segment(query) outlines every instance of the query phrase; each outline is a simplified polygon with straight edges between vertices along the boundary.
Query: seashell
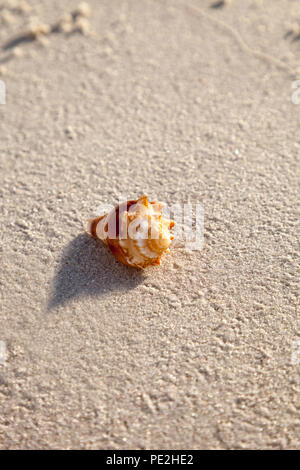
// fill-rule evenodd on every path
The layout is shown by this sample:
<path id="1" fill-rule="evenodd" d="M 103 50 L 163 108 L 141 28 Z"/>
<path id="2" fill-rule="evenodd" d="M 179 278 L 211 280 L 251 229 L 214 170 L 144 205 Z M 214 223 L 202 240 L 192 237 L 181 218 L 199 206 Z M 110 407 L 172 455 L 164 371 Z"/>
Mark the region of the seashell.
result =
<path id="1" fill-rule="evenodd" d="M 163 204 L 158 202 L 149 202 L 145 195 L 136 200 L 131 200 L 116 206 L 113 210 L 102 216 L 89 220 L 86 227 L 86 231 L 106 244 L 117 260 L 127 265 L 142 269 L 150 265 L 160 264 L 161 258 L 164 252 L 168 252 L 173 237 L 169 231 L 175 224 L 173 220 L 165 219 L 162 215 Z"/>

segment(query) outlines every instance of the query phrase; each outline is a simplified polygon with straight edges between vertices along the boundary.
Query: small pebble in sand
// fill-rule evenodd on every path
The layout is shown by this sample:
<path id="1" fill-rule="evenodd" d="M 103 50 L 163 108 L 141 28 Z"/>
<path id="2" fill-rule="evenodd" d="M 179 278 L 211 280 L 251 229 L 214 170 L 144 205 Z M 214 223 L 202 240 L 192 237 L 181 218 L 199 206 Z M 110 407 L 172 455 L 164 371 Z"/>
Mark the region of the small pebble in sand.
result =
<path id="1" fill-rule="evenodd" d="M 73 27 L 72 23 L 66 22 L 62 22 L 59 26 L 59 31 L 65 33 L 70 33 L 73 29 Z"/>
<path id="2" fill-rule="evenodd" d="M 23 56 L 23 50 L 19 47 L 15 47 L 12 52 L 12 53 L 14 57 L 18 57 L 19 58 Z"/>
<path id="3" fill-rule="evenodd" d="M 64 14 L 57 24 L 52 27 L 52 31 L 55 32 L 71 33 L 72 32 L 79 32 L 85 35 L 90 34 L 91 30 L 90 24 L 87 18 L 91 15 L 91 10 L 88 4 L 84 2 L 79 5 L 76 10 L 69 14 L 68 13 Z"/>
<path id="4" fill-rule="evenodd" d="M 33 26 L 31 27 L 28 32 L 28 36 L 34 38 L 32 39 L 36 39 L 40 37 L 41 36 L 45 36 L 51 33 L 51 29 L 50 25 L 46 24 L 39 24 L 35 26 Z"/>
<path id="5" fill-rule="evenodd" d="M 299 34 L 300 30 L 300 25 L 297 23 L 292 23 L 290 26 L 289 31 L 293 34 Z"/>
<path id="6" fill-rule="evenodd" d="M 288 34 L 286 35 L 289 35 L 293 37 L 294 38 L 298 37 L 300 34 L 300 24 L 298 23 L 291 23 L 289 27 Z"/>
<path id="7" fill-rule="evenodd" d="M 81 17 L 86 17 L 86 18 L 91 16 L 91 9 L 88 3 L 84 2 L 80 3 L 76 9 L 75 11 L 74 9 L 73 16 L 74 18 Z"/>
<path id="8" fill-rule="evenodd" d="M 55 26 L 52 29 L 53 31 L 58 32 L 69 33 L 72 31 L 73 25 L 73 19 L 71 14 L 67 13 L 65 13 Z"/>
<path id="9" fill-rule="evenodd" d="M 72 140 L 74 140 L 76 137 L 76 133 L 72 127 L 70 126 L 69 126 L 65 129 L 65 133 L 68 138 Z"/>
<path id="10" fill-rule="evenodd" d="M 91 32 L 91 28 L 90 23 L 87 19 L 82 17 L 78 17 L 75 21 L 72 30 L 74 32 L 79 32 L 85 35 L 89 34 Z"/>

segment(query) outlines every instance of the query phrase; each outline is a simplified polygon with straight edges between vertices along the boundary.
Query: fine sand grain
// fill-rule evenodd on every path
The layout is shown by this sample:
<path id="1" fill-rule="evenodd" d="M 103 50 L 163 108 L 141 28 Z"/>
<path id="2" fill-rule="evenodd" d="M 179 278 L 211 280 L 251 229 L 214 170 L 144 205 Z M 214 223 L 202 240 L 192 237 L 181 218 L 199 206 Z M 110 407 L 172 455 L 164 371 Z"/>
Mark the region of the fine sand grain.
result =
<path id="1" fill-rule="evenodd" d="M 292 83 L 300 77 L 300 2 L 291 0 L 241 0 L 218 2 L 211 0 L 92 0 L 78 8 L 77 0 L 42 0 L 0 1 L 0 82 L 6 86 L 6 104 L 0 104 L 1 227 L 0 400 L 0 449 L 160 449 L 294 449 L 300 447 L 299 375 L 300 369 L 300 328 L 298 311 L 298 246 L 299 195 L 300 105 L 294 104 L 300 97 Z M 120 195 L 131 199 L 142 194 L 171 204 L 189 202 L 205 205 L 205 244 L 202 251 L 187 251 L 184 246 L 174 247 L 160 266 L 140 272 L 118 264 L 104 246 L 82 233 L 82 223 L 95 214 L 101 203 L 117 203 Z"/>

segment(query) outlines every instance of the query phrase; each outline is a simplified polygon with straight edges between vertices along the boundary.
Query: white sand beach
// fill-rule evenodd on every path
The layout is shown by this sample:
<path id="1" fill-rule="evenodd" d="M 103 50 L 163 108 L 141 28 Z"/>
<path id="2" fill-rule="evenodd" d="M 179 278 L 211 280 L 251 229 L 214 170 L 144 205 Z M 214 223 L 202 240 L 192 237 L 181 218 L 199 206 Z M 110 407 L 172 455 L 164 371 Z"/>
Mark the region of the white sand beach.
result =
<path id="1" fill-rule="evenodd" d="M 223 3 L 210 0 L 92 0 L 78 9 L 78 0 L 0 1 L 0 176 L 1 216 L 0 409 L 0 449 L 295 449 L 300 447 L 299 377 L 300 369 L 299 278 L 299 210 L 300 91 L 300 22 L 300 2 L 291 0 L 237 0 Z M 144 194 L 168 204 L 201 204 L 204 208 L 204 249 L 189 251 L 184 244 L 174 244 L 159 266 L 138 270 L 119 264 L 105 246 L 83 232 L 83 223 L 96 214 L 100 204 L 117 204 L 120 196 L 132 200 Z"/>

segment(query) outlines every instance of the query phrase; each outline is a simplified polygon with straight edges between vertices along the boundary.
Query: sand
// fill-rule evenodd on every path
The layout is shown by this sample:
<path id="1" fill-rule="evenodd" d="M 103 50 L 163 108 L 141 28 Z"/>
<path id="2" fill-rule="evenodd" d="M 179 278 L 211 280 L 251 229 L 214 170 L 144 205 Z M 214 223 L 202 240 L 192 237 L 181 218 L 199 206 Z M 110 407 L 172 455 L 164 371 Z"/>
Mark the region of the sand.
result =
<path id="1" fill-rule="evenodd" d="M 290 0 L 238 0 L 211 8 L 213 0 L 100 0 L 88 0 L 92 15 L 70 16 L 78 4 L 72 0 L 30 0 L 26 3 L 2 1 L 0 11 L 0 79 L 6 84 L 6 104 L 0 105 L 1 218 L 1 295 L 0 340 L 5 345 L 7 356 L 0 366 L 0 448 L 5 449 L 299 449 L 299 389 L 300 353 L 297 349 L 300 332 L 298 311 L 298 216 L 300 106 L 292 103 L 292 81 L 300 79 L 299 2 Z M 82 223 L 96 213 L 101 203 L 116 203 L 120 195 L 130 199 L 145 193 L 168 204 L 189 202 L 205 206 L 205 243 L 202 251 L 188 251 L 184 245 L 173 247 L 160 266 L 140 272 L 118 264 L 104 246 L 83 233 Z"/>

